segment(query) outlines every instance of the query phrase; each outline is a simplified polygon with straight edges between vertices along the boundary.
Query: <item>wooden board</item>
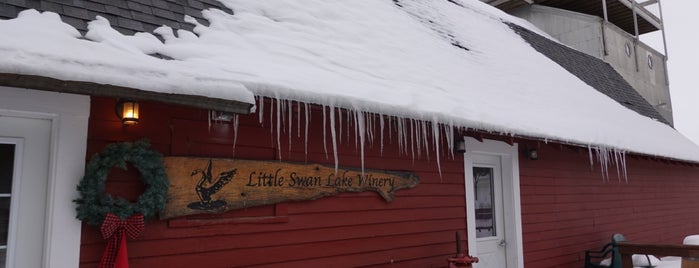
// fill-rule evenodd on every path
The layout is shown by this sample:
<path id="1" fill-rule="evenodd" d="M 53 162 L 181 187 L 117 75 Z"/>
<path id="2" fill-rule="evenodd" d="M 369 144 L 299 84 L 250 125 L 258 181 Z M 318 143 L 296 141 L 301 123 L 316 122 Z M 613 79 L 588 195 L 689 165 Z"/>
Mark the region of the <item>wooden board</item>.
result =
<path id="1" fill-rule="evenodd" d="M 289 201 L 312 200 L 345 192 L 375 191 L 388 202 L 392 202 L 396 190 L 415 187 L 419 182 L 419 178 L 413 173 L 370 170 L 344 169 L 338 169 L 318 164 L 305 164 L 275 161 L 263 161 L 176 157 L 164 157 L 164 164 L 171 184 L 168 193 L 168 202 L 165 209 L 160 214 L 161 220 L 186 215 L 205 213 L 221 213 L 226 211 Z"/>

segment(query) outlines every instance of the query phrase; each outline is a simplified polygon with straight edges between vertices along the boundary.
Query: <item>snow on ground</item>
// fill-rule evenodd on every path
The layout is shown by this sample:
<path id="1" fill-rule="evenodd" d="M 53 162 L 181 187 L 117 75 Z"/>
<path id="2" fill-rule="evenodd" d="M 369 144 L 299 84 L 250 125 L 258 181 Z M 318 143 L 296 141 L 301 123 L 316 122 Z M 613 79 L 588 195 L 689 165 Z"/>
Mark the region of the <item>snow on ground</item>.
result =
<path id="1" fill-rule="evenodd" d="M 162 27 L 155 32 L 164 39 L 164 44 L 148 32 L 126 37 L 113 30 L 105 19 L 99 18 L 89 24 L 89 31 L 82 40 L 76 29 L 61 23 L 54 13 L 23 12 L 17 19 L 0 21 L 0 72 L 42 75 L 61 79 L 97 82 L 163 92 L 200 95 L 253 102 L 253 95 L 340 107 L 356 111 L 377 113 L 497 132 L 552 140 L 699 162 L 699 147 L 670 127 L 630 111 L 589 86 L 534 49 L 501 21 L 508 21 L 531 26 L 479 1 L 453 0 L 378 1 L 374 0 L 339 1 L 301 0 L 221 0 L 236 13 L 231 15 L 218 10 L 205 10 L 204 15 L 210 22 L 209 26 L 199 25 L 192 17 L 187 20 L 196 25 L 194 33 Z M 174 60 L 159 59 L 147 55 L 156 53 L 167 56 Z"/>
<path id="2" fill-rule="evenodd" d="M 682 259 L 681 257 L 670 256 L 668 257 L 664 257 L 660 258 L 661 262 L 654 268 L 679 268 L 681 267 Z"/>

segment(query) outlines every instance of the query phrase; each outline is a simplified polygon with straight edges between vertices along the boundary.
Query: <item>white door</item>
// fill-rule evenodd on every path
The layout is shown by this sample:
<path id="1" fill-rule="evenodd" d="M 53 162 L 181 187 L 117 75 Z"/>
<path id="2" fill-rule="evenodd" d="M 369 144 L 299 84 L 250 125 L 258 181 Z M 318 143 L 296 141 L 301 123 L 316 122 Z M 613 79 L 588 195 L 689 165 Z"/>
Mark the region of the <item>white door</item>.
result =
<path id="1" fill-rule="evenodd" d="M 502 172 L 500 158 L 496 156 L 477 155 L 472 157 L 473 162 L 471 179 L 473 183 L 473 195 L 469 198 L 473 199 L 475 211 L 475 226 L 469 228 L 475 228 L 476 242 L 479 261 L 478 267 L 499 268 L 503 268 L 507 267 L 506 239 L 505 222 L 503 203 Z"/>
<path id="2" fill-rule="evenodd" d="M 51 120 L 6 116 L 0 116 L 0 267 L 43 267 L 44 249 L 48 174 L 49 168 L 51 132 Z"/>
<path id="3" fill-rule="evenodd" d="M 473 264 L 477 268 L 524 268 L 523 254 L 519 176 L 518 145 L 492 140 L 478 140 L 468 137 L 464 137 L 466 151 L 464 155 L 465 169 L 466 216 L 469 254 L 480 258 L 480 263 Z"/>

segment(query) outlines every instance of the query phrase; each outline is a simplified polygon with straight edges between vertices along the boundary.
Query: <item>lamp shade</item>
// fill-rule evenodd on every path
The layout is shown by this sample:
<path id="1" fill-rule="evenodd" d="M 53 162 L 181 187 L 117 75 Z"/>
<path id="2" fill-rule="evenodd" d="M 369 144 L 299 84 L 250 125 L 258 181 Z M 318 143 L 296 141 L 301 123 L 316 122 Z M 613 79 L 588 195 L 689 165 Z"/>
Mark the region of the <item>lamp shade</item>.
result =
<path id="1" fill-rule="evenodd" d="M 139 103 L 135 101 L 129 100 L 120 100 L 117 104 L 115 108 L 116 114 L 120 119 L 124 125 L 133 125 L 138 124 L 139 120 Z"/>

